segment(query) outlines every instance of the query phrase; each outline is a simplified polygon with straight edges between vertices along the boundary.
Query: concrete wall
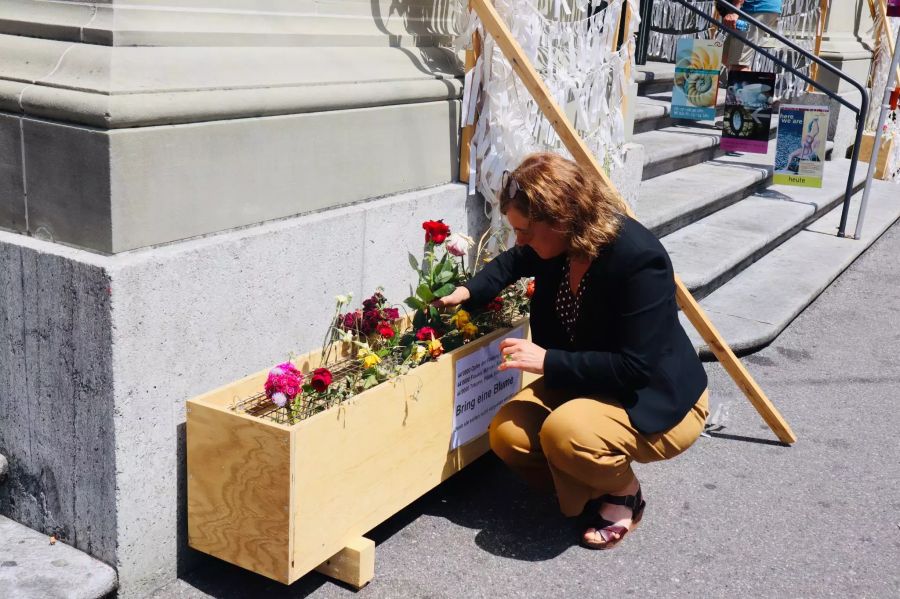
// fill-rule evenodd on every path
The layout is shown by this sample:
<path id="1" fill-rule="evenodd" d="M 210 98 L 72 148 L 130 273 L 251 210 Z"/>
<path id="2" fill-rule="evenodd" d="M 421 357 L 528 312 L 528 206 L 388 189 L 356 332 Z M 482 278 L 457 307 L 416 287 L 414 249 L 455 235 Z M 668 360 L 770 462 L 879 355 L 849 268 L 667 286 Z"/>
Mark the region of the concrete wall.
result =
<path id="1" fill-rule="evenodd" d="M 438 46 L 451 40 L 455 2 L 349 0 L 337 3 L 312 0 L 267 2 L 262 11 L 257 3 L 195 0 L 174 7 L 145 2 L 97 4 L 10 0 L 0 2 L 0 227 L 103 253 L 121 252 L 454 181 L 458 173 L 459 100 L 462 90 L 461 63 L 454 51 Z"/>
<path id="2" fill-rule="evenodd" d="M 0 453 L 8 457 L 10 466 L 9 480 L 0 487 L 0 512 L 48 534 L 53 534 L 109 563 L 116 563 L 116 454 L 114 448 L 114 392 L 112 363 L 108 359 L 114 334 L 110 310 L 109 275 L 101 264 L 80 252 L 58 247 L 46 248 L 21 236 L 3 234 L 0 243 Z"/>
<path id="3" fill-rule="evenodd" d="M 179 567 L 190 564 L 186 543 L 183 408 L 187 399 L 319 345 L 333 308 L 333 296 L 350 291 L 359 302 L 381 284 L 390 300 L 400 303 L 413 280 L 405 252 L 420 253 L 424 237 L 421 221 L 443 217 L 454 229 L 476 235 L 484 226 L 481 201 L 466 198 L 464 186 L 453 184 L 210 236 L 173 245 L 105 257 L 9 233 L 0 234 L 0 356 L 12 358 L 0 361 L 0 452 L 9 458 L 12 473 L 0 496 L 1 512 L 42 532 L 59 532 L 67 541 L 117 567 L 123 597 L 140 597 L 174 579 Z"/>
<path id="4" fill-rule="evenodd" d="M 0 114 L 0 163 L 0 227 L 104 253 L 116 253 L 342 205 L 407 190 L 423 188 L 454 181 L 458 175 L 458 101 L 432 102 L 181 125 L 103 130 L 85 126 Z"/>

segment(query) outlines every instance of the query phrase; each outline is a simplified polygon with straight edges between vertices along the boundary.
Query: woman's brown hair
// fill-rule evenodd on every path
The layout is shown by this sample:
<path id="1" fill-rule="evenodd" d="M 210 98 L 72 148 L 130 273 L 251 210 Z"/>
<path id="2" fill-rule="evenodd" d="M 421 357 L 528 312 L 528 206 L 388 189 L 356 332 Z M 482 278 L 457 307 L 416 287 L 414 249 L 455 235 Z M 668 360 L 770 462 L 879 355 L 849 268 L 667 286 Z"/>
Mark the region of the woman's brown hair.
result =
<path id="1" fill-rule="evenodd" d="M 542 152 L 530 155 L 510 174 L 499 192 L 500 211 L 505 215 L 511 206 L 527 218 L 549 224 L 569 239 L 569 251 L 573 256 L 581 258 L 595 258 L 602 248 L 612 242 L 618 234 L 626 208 L 623 200 L 616 195 L 605 192 L 599 177 L 580 167 L 577 163 L 550 152 Z"/>

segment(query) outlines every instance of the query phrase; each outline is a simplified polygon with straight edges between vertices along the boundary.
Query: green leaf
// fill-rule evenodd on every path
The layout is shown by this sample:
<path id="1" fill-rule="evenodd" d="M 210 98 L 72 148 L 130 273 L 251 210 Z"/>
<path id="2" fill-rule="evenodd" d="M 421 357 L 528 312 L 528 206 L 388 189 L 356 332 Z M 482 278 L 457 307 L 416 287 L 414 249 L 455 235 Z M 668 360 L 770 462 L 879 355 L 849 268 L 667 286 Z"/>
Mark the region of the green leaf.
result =
<path id="1" fill-rule="evenodd" d="M 410 266 L 416 271 L 420 270 L 419 269 L 419 265 L 417 259 L 410 253 L 408 253 L 408 258 Z"/>
<path id="2" fill-rule="evenodd" d="M 439 322 L 439 315 L 438 311 L 436 307 L 432 305 L 428 306 L 430 318 L 435 322 Z"/>
<path id="3" fill-rule="evenodd" d="M 420 300 L 426 303 L 433 301 L 436 297 L 432 292 L 428 285 L 424 283 L 417 288 L 416 294 Z"/>
<path id="4" fill-rule="evenodd" d="M 455 289 L 455 285 L 451 284 L 452 283 L 447 283 L 442 286 L 434 291 L 434 296 L 439 298 L 444 297 L 452 293 Z"/>
<path id="5" fill-rule="evenodd" d="M 453 269 L 445 268 L 439 272 L 435 278 L 437 284 L 444 284 L 449 282 L 454 278 L 454 274 Z"/>
<path id="6" fill-rule="evenodd" d="M 411 296 L 406 299 L 404 303 L 412 309 L 415 310 L 422 310 L 425 308 L 425 304 L 415 296 Z"/>

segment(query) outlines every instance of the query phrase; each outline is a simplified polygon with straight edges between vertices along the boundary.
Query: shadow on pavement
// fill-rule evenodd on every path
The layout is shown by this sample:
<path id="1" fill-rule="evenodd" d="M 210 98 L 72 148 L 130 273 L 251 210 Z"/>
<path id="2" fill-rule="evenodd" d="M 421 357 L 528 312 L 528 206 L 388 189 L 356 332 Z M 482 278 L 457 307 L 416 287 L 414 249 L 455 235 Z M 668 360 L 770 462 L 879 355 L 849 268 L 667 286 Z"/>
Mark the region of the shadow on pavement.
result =
<path id="1" fill-rule="evenodd" d="M 579 529 L 577 521 L 561 515 L 554 497 L 534 493 L 495 457 L 489 453 L 365 535 L 379 546 L 423 516 L 443 518 L 461 527 L 477 530 L 475 542 L 479 548 L 493 555 L 519 560 L 535 562 L 554 559 L 578 541 Z M 300 599 L 313 593 L 327 582 L 349 589 L 349 587 L 315 572 L 309 573 L 288 587 L 215 558 L 201 555 L 195 568 L 181 575 L 180 579 L 197 590 L 217 599 L 232 599 L 262 596 L 277 599 Z M 448 542 L 458 542 L 460 538 L 455 537 Z"/>
<path id="2" fill-rule="evenodd" d="M 422 515 L 426 515 L 443 518 L 459 526 L 476 530 L 475 543 L 486 552 L 503 557 L 526 561 L 542 561 L 555 558 L 577 541 L 578 529 L 574 520 L 561 515 L 554 497 L 535 493 L 506 468 L 504 463 L 489 453 L 374 530 L 369 536 L 379 544 Z"/>
<path id="3" fill-rule="evenodd" d="M 765 445 L 769 445 L 788 448 L 792 445 L 777 440 L 763 439 L 739 435 L 710 431 L 706 431 L 706 433 L 709 437 L 737 441 L 747 442 Z"/>

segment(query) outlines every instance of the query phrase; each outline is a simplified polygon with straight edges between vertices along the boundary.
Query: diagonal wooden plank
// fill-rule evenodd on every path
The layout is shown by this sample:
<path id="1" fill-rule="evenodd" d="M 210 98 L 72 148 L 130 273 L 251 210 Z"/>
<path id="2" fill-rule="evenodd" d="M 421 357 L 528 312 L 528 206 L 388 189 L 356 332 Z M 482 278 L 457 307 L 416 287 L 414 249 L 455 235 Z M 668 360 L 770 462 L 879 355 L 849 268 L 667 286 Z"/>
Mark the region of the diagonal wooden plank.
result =
<path id="1" fill-rule="evenodd" d="M 604 192 L 620 196 L 614 185 L 571 124 L 565 114 L 552 98 L 547 87 L 489 0 L 471 0 L 470 5 L 477 13 L 487 33 L 491 35 L 572 156 L 582 167 L 591 169 L 599 176 Z M 719 333 L 678 276 L 675 275 L 676 298 L 682 310 L 716 356 L 719 361 L 761 416 L 781 441 L 789 444 L 797 440 L 788 424 L 752 377 Z M 634 217 L 633 213 L 624 202 L 629 216 Z"/>

